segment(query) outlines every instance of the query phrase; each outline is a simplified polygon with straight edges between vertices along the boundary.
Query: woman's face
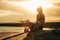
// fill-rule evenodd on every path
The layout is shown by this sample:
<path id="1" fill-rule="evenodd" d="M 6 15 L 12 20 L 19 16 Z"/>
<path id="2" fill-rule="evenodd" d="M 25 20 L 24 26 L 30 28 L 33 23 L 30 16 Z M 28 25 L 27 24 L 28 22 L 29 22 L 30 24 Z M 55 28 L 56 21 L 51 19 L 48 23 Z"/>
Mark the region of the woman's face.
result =
<path id="1" fill-rule="evenodd" d="M 37 11 L 40 13 L 42 13 L 42 8 L 40 6 L 38 9 L 37 7 Z"/>

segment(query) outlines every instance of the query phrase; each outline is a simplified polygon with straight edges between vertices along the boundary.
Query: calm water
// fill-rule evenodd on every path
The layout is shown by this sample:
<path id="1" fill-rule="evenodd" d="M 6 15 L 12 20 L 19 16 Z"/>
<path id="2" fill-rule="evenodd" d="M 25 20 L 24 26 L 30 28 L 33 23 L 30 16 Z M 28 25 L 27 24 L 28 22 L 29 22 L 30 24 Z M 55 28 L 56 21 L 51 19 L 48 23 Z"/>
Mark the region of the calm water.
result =
<path id="1" fill-rule="evenodd" d="M 0 27 L 0 33 L 3 33 L 3 35 L 0 35 L 1 38 L 4 38 L 2 36 L 6 37 L 6 36 L 8 36 L 14 33 L 9 33 L 9 32 L 19 32 L 19 33 L 23 33 L 24 32 L 24 29 L 25 27 L 13 27 L 13 26 L 3 26 L 3 27 Z M 20 35 L 19 36 L 13 37 L 7 40 L 23 40 L 24 37 L 26 37 L 26 34 Z M 43 30 L 53 30 L 53 28 L 43 28 Z M 4 33 L 8 32 L 7 34 Z M 7 34 L 9 34 L 7 35 Z M 14 34 L 15 34 L 15 33 Z M 5 35 L 5 36 L 4 35 Z"/>
<path id="2" fill-rule="evenodd" d="M 22 32 L 20 33 L 24 32 L 24 27 L 18 27 L 8 26 L 10 27 L 6 26 L 2 26 L 1 28 L 0 26 L 0 32 Z"/>
<path id="3" fill-rule="evenodd" d="M 7 26 L 0 26 L 0 40 L 3 38 L 8 36 L 17 34 L 25 32 L 24 31 L 24 27 L 19 27 Z M 18 40 L 16 39 L 21 40 L 25 37 L 25 33 L 24 35 L 20 35 L 15 37 L 13 37 L 7 40 Z"/>
<path id="4" fill-rule="evenodd" d="M 26 27 L 19 27 L 7 26 L 4 26 L 0 27 L 0 32 L 20 32 L 20 33 L 24 32 L 24 28 Z M 51 28 L 43 28 L 43 30 L 54 30 Z"/>

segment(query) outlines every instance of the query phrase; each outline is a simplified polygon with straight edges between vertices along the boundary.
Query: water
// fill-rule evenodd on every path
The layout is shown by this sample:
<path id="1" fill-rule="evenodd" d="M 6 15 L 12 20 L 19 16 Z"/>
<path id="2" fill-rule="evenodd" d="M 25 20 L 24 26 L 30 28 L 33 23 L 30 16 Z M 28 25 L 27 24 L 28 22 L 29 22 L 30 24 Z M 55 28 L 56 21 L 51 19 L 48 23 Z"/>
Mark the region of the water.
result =
<path id="1" fill-rule="evenodd" d="M 7 26 L 0 26 L 0 40 L 7 37 L 14 35 L 19 34 L 24 32 L 24 27 L 19 27 Z M 10 38 L 7 40 L 17 40 L 17 39 L 21 40 L 25 37 L 25 33 L 24 35 L 20 35 L 15 37 Z"/>
<path id="2" fill-rule="evenodd" d="M 1 26 L 0 28 L 0 32 L 17 32 L 21 33 L 24 32 L 24 28 L 26 27 L 19 27 L 7 26 Z M 52 28 L 43 28 L 43 30 L 55 30 Z"/>
<path id="3" fill-rule="evenodd" d="M 5 37 L 16 33 L 13 32 L 22 33 L 23 33 L 25 28 L 26 27 L 19 27 L 7 26 L 1 26 L 0 29 L 0 34 L 3 34 L 1 35 L 0 35 L 0 39 L 4 37 L 3 36 Z M 24 35 L 21 35 L 14 37 L 7 39 L 10 40 L 24 40 L 22 39 L 26 37 L 26 34 L 22 34 Z M 53 30 L 53 28 L 43 28 L 43 30 Z M 9 34 L 9 32 L 10 32 L 10 33 Z"/>
<path id="4" fill-rule="evenodd" d="M 19 27 L 7 26 L 3 26 L 1 27 L 0 28 L 0 32 L 20 32 L 20 33 L 24 32 L 24 27 Z"/>

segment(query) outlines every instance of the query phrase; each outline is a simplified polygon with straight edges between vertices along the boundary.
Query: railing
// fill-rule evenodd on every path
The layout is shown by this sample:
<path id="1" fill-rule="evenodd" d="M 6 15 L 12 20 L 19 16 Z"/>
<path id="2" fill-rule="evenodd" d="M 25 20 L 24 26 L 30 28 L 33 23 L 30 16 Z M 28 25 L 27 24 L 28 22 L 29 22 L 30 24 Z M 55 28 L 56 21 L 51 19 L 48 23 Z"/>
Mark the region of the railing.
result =
<path id="1" fill-rule="evenodd" d="M 8 36 L 1 39 L 2 40 L 6 40 L 11 38 L 16 37 L 20 35 L 21 35 L 26 33 L 19 33 L 17 34 Z"/>

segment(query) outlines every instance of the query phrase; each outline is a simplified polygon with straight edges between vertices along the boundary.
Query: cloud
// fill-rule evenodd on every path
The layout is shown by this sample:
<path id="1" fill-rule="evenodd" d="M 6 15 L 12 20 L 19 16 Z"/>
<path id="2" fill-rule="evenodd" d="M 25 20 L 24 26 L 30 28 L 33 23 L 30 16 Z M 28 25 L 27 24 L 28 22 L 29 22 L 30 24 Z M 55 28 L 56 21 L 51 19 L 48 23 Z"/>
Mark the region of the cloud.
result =
<path id="1" fill-rule="evenodd" d="M 32 12 L 23 7 L 14 5 L 4 2 L 2 2 L 0 6 L 1 11 L 0 9 L 1 13 L 0 14 L 0 20 L 1 18 L 0 23 L 4 22 L 2 23 L 7 22 L 18 22 L 18 20 L 22 18 L 22 20 L 26 20 L 27 19 L 32 20 L 34 17 L 31 16 L 35 16 L 31 14 Z"/>
<path id="2" fill-rule="evenodd" d="M 31 21 L 34 21 L 36 16 L 31 14 L 33 14 L 33 12 L 29 11 L 27 8 L 24 7 L 24 6 L 17 6 L 17 5 L 11 4 L 9 2 L 6 1 L 0 1 L 0 8 L 1 10 L 10 10 L 10 11 L 13 11 L 13 12 L 10 12 L 8 11 L 7 13 L 6 11 L 2 11 L 2 14 L 0 14 L 0 16 L 4 14 L 4 15 L 7 15 L 2 17 L 0 17 L 1 20 L 0 20 L 0 22 L 17 22 L 19 18 L 20 19 L 20 18 L 23 18 L 23 20 L 30 19 Z M 45 12 L 46 12 L 46 14 L 48 17 L 51 17 L 51 16 L 53 17 L 56 16 L 57 18 L 58 16 L 60 17 L 60 7 L 58 6 L 57 8 L 56 6 L 53 7 L 52 8 L 47 8 Z M 14 12 L 16 12 L 14 13 Z M 15 13 L 17 13 L 15 14 Z M 57 13 L 59 13 L 57 14 Z M 24 14 L 22 15 L 22 14 Z M 54 19 L 52 18 L 52 19 Z M 10 14 L 11 13 L 11 14 Z M 51 18 L 50 18 L 51 19 Z M 59 19 L 58 20 L 59 20 Z"/>
<path id="3" fill-rule="evenodd" d="M 60 6 L 60 2 L 54 2 L 53 5 L 58 6 Z"/>
<path id="4" fill-rule="evenodd" d="M 58 6 L 52 6 L 54 7 L 50 7 L 46 9 L 45 10 L 45 15 L 47 16 L 49 16 L 52 17 L 50 16 L 55 17 L 60 17 L 60 6 L 56 7 Z"/>
<path id="5" fill-rule="evenodd" d="M 0 4 L 0 9 L 9 10 L 16 12 L 28 14 L 29 13 L 33 13 L 24 7 L 22 6 L 17 6 L 13 4 L 7 3 L 9 2 L 2 1 Z"/>
<path id="6" fill-rule="evenodd" d="M 19 15 L 8 15 L 0 17 L 0 23 L 7 23 L 5 22 L 9 23 L 7 22 L 11 23 L 12 21 L 12 23 L 17 22 L 19 22 L 17 21 L 21 19 L 21 16 Z"/>
<path id="7" fill-rule="evenodd" d="M 23 15 L 21 12 L 20 14 L 12 11 L 6 10 L 0 10 L 0 17 L 10 15 Z"/>
<path id="8" fill-rule="evenodd" d="M 14 14 L 12 15 L 8 15 L 0 17 L 0 23 L 7 23 L 5 22 L 9 23 L 7 22 L 12 23 L 20 22 L 22 18 L 22 21 L 24 21 L 28 19 L 33 22 L 35 22 L 35 18 L 34 15 L 28 15 L 30 16 L 26 15 L 18 15 Z M 32 18 L 32 16 L 33 16 L 33 17 Z"/>
<path id="9" fill-rule="evenodd" d="M 60 22 L 60 17 L 46 17 L 45 20 L 45 22 Z"/>
<path id="10" fill-rule="evenodd" d="M 5 1 L 30 1 L 28 0 L 2 0 Z"/>

